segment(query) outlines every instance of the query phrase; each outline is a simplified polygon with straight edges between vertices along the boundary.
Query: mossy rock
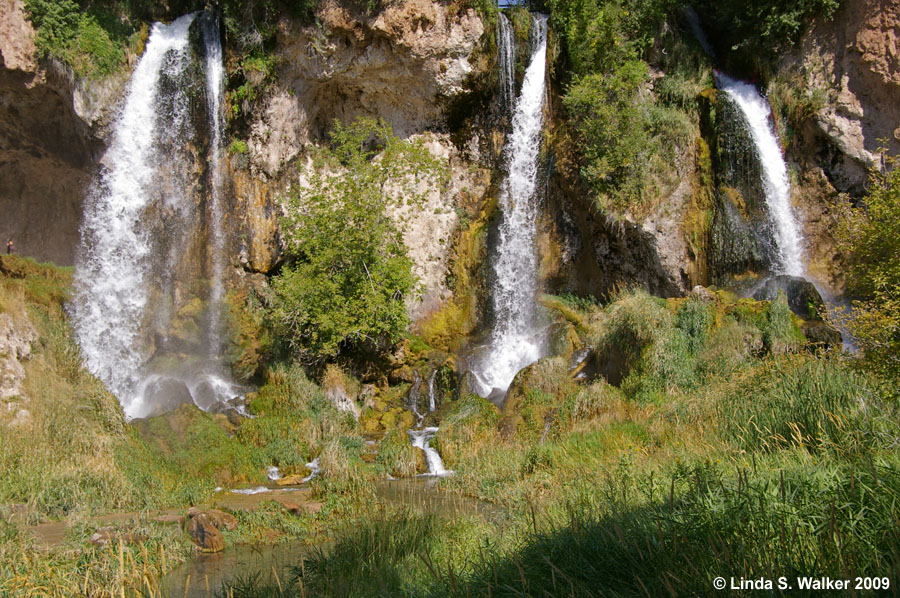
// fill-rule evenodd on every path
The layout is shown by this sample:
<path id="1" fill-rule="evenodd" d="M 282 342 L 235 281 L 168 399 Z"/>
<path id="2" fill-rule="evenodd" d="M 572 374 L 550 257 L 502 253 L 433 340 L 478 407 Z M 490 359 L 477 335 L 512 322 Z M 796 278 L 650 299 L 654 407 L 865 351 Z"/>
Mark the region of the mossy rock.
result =
<path id="1" fill-rule="evenodd" d="M 503 407 L 499 428 L 502 436 L 508 439 L 523 431 L 533 434 L 542 430 L 547 420 L 553 416 L 554 408 L 560 404 L 563 398 L 576 390 L 576 384 L 569 375 L 568 361 L 561 356 L 544 358 L 525 368 L 516 375 L 509 388 Z"/>
<path id="2" fill-rule="evenodd" d="M 453 402 L 444 405 L 440 412 L 440 428 L 430 444 L 440 453 L 445 464 L 449 468 L 455 467 L 466 454 L 474 454 L 484 449 L 487 445 L 496 443 L 498 439 L 497 427 L 500 419 L 500 412 L 494 404 L 474 394 L 468 394 Z"/>

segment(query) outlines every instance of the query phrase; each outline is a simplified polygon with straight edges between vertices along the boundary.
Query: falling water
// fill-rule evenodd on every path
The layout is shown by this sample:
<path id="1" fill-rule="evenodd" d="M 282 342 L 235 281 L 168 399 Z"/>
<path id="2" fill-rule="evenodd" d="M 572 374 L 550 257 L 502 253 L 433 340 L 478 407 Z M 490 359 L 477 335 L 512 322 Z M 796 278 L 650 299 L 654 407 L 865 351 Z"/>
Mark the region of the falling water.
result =
<path id="1" fill-rule="evenodd" d="M 544 106 L 547 34 L 547 16 L 535 15 L 533 19 L 532 42 L 533 50 L 513 116 L 511 136 L 504 150 L 507 174 L 500 191 L 500 204 L 502 219 L 493 267 L 495 282 L 493 290 L 494 327 L 487 352 L 479 358 L 479 363 L 474 368 L 479 394 L 486 397 L 495 389 L 505 390 L 519 370 L 540 358 L 542 354 L 542 335 L 537 324 L 537 257 L 535 244 L 537 209 L 536 191 Z"/>
<path id="2" fill-rule="evenodd" d="M 155 23 L 145 50 L 132 76 L 121 111 L 114 125 L 111 145 L 102 158 L 102 168 L 88 195 L 81 232 L 82 240 L 75 275 L 75 294 L 71 306 L 76 336 L 87 366 L 119 399 L 128 418 L 148 416 L 190 401 L 207 410 L 226 403 L 241 393 L 221 365 L 220 315 L 224 253 L 221 210 L 222 80 L 222 54 L 214 22 L 204 16 L 202 24 L 207 62 L 199 70 L 189 42 L 189 31 L 197 16 L 191 13 L 167 25 Z M 198 70 L 206 73 L 209 126 L 209 135 L 208 236 L 202 236 L 203 202 L 194 199 L 203 187 L 196 171 L 194 148 L 201 147 L 193 117 L 198 106 L 190 97 L 204 91 L 194 84 Z M 169 333 L 177 313 L 191 297 L 199 273 L 207 270 L 210 283 L 206 304 L 205 338 L 172 337 Z"/>
<path id="3" fill-rule="evenodd" d="M 210 129 L 210 152 L 208 157 L 211 168 L 210 200 L 211 258 L 209 325 L 209 358 L 216 359 L 221 355 L 222 349 L 221 318 L 222 313 L 225 243 L 223 228 L 222 199 L 223 178 L 222 165 L 222 152 L 224 136 L 224 125 L 222 97 L 224 88 L 224 65 L 219 28 L 216 20 L 210 19 L 204 22 L 203 34 L 206 50 L 206 69 L 207 99 Z"/>
<path id="4" fill-rule="evenodd" d="M 443 462 L 437 450 L 430 446 L 430 442 L 440 428 L 435 427 L 428 427 L 420 430 L 409 430 L 408 433 L 411 438 L 413 446 L 422 450 L 425 454 L 429 470 L 427 475 L 436 476 L 442 476 L 453 473 L 445 469 Z"/>
<path id="5" fill-rule="evenodd" d="M 516 89 L 515 69 L 516 51 L 515 38 L 512 24 L 502 11 L 499 15 L 498 50 L 498 60 L 501 98 L 505 109 L 508 113 L 512 112 L 516 97 L 515 93 Z"/>
<path id="6" fill-rule="evenodd" d="M 774 225 L 779 261 L 777 273 L 803 277 L 805 273 L 803 258 L 803 240 L 791 206 L 791 191 L 787 167 L 771 121 L 771 107 L 753 85 L 733 79 L 721 73 L 717 73 L 718 86 L 733 100 L 743 115 L 757 151 L 762 167 L 763 184 L 768 211 Z"/>

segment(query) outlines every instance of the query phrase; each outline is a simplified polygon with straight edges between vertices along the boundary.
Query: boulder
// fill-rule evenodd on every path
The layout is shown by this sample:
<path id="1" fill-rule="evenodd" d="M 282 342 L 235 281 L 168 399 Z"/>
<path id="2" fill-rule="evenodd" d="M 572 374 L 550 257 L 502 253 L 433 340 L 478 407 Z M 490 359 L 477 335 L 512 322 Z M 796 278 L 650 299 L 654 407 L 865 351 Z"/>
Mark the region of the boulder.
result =
<path id="1" fill-rule="evenodd" d="M 807 345 L 812 348 L 820 348 L 827 349 L 841 347 L 843 343 L 841 333 L 827 323 L 822 321 L 809 321 L 802 324 L 801 329 L 807 341 Z"/>
<path id="2" fill-rule="evenodd" d="M 199 547 L 201 551 L 214 553 L 222 551 L 225 547 L 224 537 L 219 529 L 215 526 L 211 517 L 205 513 L 199 513 L 189 519 L 186 530 L 193 543 Z"/>
<path id="3" fill-rule="evenodd" d="M 805 320 L 820 320 L 824 305 L 823 299 L 813 283 L 801 277 L 782 275 L 776 275 L 768 278 L 758 290 L 754 293 L 753 298 L 757 300 L 775 301 L 779 291 L 784 291 L 787 297 L 788 304 L 792 312 Z"/>

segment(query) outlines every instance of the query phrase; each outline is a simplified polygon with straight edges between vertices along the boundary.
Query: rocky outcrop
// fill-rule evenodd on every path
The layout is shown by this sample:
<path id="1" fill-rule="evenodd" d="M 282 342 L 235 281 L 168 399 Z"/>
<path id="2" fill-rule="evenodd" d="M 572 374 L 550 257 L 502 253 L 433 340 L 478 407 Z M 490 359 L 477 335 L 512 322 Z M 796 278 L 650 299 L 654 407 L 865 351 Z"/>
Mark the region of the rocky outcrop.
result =
<path id="1" fill-rule="evenodd" d="M 0 6 L 0 157 L 0 234 L 4 240 L 12 239 L 20 253 L 66 265 L 73 262 L 78 241 L 82 202 L 95 162 L 102 150 L 109 107 L 121 94 L 122 78 L 91 84 L 76 81 L 69 71 L 56 62 L 40 62 L 36 59 L 33 28 L 25 17 L 23 0 L 1 0 Z"/>
<path id="2" fill-rule="evenodd" d="M 818 22 L 804 37 L 799 47 L 783 59 L 780 70 L 800 73 L 808 92 L 824 98 L 824 104 L 817 112 L 814 119 L 819 143 L 813 149 L 835 189 L 856 194 L 863 192 L 868 167 L 875 164 L 882 140 L 886 140 L 889 154 L 900 153 L 900 66 L 900 4 L 892 0 L 858 0 L 844 3 L 832 20 Z"/>
<path id="3" fill-rule="evenodd" d="M 475 68 L 473 56 L 484 32 L 484 25 L 473 8 L 456 13 L 451 5 L 430 0 L 413 0 L 391 4 L 374 16 L 355 15 L 348 3 L 329 0 L 319 12 L 317 26 L 303 26 L 289 19 L 281 19 L 277 33 L 276 58 L 281 66 L 276 83 L 250 125 L 249 151 L 252 164 L 266 175 L 273 176 L 298 155 L 304 145 L 321 138 L 331 128 L 335 119 L 348 122 L 359 116 L 381 117 L 393 127 L 395 134 L 405 137 L 445 123 L 447 100 L 467 91 L 467 79 Z"/>
<path id="4" fill-rule="evenodd" d="M 16 412 L 15 418 L 20 419 L 28 415 L 22 391 L 22 385 L 25 379 L 25 372 L 22 362 L 31 355 L 31 345 L 39 339 L 36 331 L 27 317 L 23 315 L 15 319 L 8 313 L 0 313 L 0 400 L 3 406 L 2 412 Z"/>

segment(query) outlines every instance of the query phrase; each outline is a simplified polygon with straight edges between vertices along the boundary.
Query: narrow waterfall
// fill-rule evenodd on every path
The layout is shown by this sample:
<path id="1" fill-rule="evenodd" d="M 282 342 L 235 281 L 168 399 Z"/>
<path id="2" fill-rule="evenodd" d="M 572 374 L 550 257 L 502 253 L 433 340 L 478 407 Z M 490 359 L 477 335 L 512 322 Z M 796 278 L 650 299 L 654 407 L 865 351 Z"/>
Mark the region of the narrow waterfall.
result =
<path id="1" fill-rule="evenodd" d="M 803 259 L 803 239 L 791 206 L 791 190 L 787 167 L 771 119 L 771 107 L 753 85 L 733 79 L 721 73 L 716 73 L 718 87 L 728 95 L 740 109 L 752 138 L 762 166 L 763 185 L 768 212 L 774 228 L 774 235 L 779 259 L 778 274 L 803 277 L 806 271 Z"/>
<path id="2" fill-rule="evenodd" d="M 516 82 L 515 73 L 516 47 L 514 31 L 511 23 L 506 15 L 500 12 L 498 23 L 498 56 L 501 99 L 505 110 L 510 114 L 513 110 L 516 97 Z"/>
<path id="3" fill-rule="evenodd" d="M 222 54 L 216 25 L 210 17 L 189 14 L 168 25 L 156 23 L 130 81 L 123 106 L 115 122 L 111 142 L 86 201 L 75 275 L 75 291 L 71 307 L 76 337 L 88 368 L 118 397 L 128 418 L 152 416 L 191 401 L 207 411 L 240 395 L 221 362 L 221 305 L 223 289 L 225 243 L 222 228 L 222 89 L 223 75 Z M 204 46 L 198 51 L 191 46 L 189 30 L 201 26 Z M 209 102 L 202 104 L 191 99 L 205 94 Z M 204 170 L 195 167 L 209 160 L 204 185 Z M 201 153 L 208 139 L 209 155 Z"/>
<path id="4" fill-rule="evenodd" d="M 211 243 L 209 248 L 211 261 L 209 321 L 209 343 L 208 354 L 211 359 L 216 359 L 221 355 L 223 347 L 221 326 L 224 293 L 225 243 L 222 200 L 223 178 L 222 160 L 224 139 L 224 121 L 222 97 L 224 90 L 224 65 L 220 33 L 217 19 L 204 20 L 203 35 L 206 51 L 206 78 L 210 133 L 210 147 L 208 159 L 210 165 L 209 214 Z"/>
<path id="5" fill-rule="evenodd" d="M 502 216 L 495 255 L 493 261 L 494 286 L 492 299 L 495 322 L 487 351 L 479 357 L 473 368 L 479 394 L 486 397 L 497 390 L 505 391 L 518 371 L 541 357 L 543 348 L 542 333 L 538 323 L 536 298 L 538 291 L 537 273 L 538 261 L 535 244 L 538 210 L 537 185 L 545 90 L 547 35 L 547 16 L 534 15 L 532 31 L 532 53 L 512 119 L 512 130 L 504 151 L 504 159 L 507 166 L 506 177 L 501 186 L 499 201 Z"/>

